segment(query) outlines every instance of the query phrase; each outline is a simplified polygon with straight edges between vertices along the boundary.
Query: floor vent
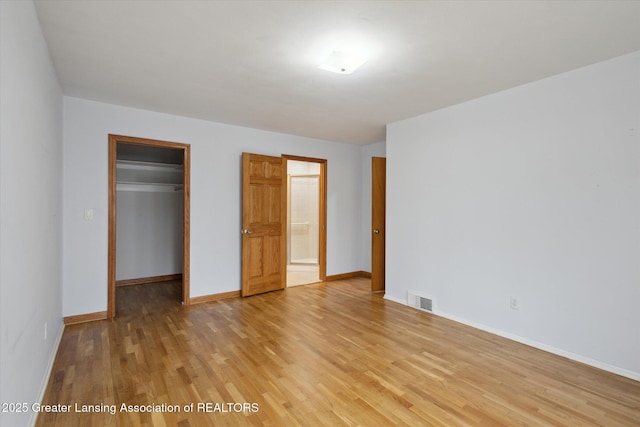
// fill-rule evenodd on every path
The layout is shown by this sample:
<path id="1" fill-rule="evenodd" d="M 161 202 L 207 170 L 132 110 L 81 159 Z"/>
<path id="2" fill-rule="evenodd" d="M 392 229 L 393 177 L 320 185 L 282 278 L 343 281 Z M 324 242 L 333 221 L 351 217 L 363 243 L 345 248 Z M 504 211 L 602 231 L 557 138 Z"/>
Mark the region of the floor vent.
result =
<path id="1" fill-rule="evenodd" d="M 431 313 L 433 313 L 434 308 L 433 299 L 422 296 L 408 292 L 408 300 L 407 302 L 409 306 Z"/>

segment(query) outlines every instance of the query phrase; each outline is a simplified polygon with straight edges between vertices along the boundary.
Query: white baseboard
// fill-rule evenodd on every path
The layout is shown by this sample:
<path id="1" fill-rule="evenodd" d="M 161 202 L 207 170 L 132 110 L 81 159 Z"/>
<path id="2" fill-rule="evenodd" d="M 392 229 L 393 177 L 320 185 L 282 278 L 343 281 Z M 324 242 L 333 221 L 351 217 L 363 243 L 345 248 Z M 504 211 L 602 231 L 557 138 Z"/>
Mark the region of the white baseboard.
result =
<path id="1" fill-rule="evenodd" d="M 435 312 L 432 314 L 490 333 L 505 338 L 554 354 L 609 372 L 640 382 L 640 372 L 635 372 L 609 364 L 558 348 L 497 329 L 450 314 L 441 312 Z M 385 299 L 408 306 L 407 301 L 385 295 Z"/>
<path id="2" fill-rule="evenodd" d="M 61 322 L 61 325 L 57 334 L 52 351 L 50 355 L 49 362 L 41 383 L 40 390 L 37 401 L 38 403 L 42 403 L 52 372 L 55 361 L 61 341 L 65 327 L 64 323 Z M 33 412 L 29 424 L 31 427 L 35 426 L 37 420 L 38 414 L 37 412 Z"/>

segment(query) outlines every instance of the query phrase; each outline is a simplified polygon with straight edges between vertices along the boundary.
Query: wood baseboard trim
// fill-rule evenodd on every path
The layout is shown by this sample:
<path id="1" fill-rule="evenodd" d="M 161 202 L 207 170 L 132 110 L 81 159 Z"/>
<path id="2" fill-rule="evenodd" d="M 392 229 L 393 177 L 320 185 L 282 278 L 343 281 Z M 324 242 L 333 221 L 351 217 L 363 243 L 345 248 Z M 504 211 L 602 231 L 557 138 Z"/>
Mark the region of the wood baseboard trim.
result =
<path id="1" fill-rule="evenodd" d="M 343 274 L 332 275 L 326 276 L 326 281 L 331 281 L 342 280 L 359 277 L 371 278 L 371 274 L 370 272 L 362 271 L 353 271 L 355 272 L 341 273 Z"/>
<path id="2" fill-rule="evenodd" d="M 102 311 L 100 312 L 90 313 L 71 316 L 64 317 L 63 320 L 65 325 L 88 322 L 92 321 L 101 320 L 107 319 L 107 311 Z"/>
<path id="3" fill-rule="evenodd" d="M 236 298 L 241 296 L 240 290 L 235 291 L 231 291 L 222 293 L 206 295 L 194 297 L 190 297 L 190 303 L 191 305 L 203 303 L 232 298 Z"/>
<path id="4" fill-rule="evenodd" d="M 116 286 L 123 286 L 143 284 L 157 282 L 177 280 L 182 280 L 182 274 L 172 274 L 170 275 L 165 275 L 140 278 L 133 279 L 119 280 L 115 282 Z"/>

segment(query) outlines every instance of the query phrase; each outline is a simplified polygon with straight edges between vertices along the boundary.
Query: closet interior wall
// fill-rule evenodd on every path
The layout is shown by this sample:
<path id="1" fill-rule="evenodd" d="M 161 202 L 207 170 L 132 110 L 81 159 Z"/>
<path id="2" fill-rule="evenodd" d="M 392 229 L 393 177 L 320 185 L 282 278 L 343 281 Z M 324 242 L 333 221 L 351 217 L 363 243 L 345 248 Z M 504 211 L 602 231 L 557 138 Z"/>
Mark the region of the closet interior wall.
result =
<path id="1" fill-rule="evenodd" d="M 182 273 L 182 231 L 183 199 L 182 180 L 183 168 L 181 156 L 176 156 L 180 151 L 151 147 L 136 147 L 129 144 L 118 144 L 117 166 L 116 241 L 116 282 L 122 281 L 174 275 Z"/>

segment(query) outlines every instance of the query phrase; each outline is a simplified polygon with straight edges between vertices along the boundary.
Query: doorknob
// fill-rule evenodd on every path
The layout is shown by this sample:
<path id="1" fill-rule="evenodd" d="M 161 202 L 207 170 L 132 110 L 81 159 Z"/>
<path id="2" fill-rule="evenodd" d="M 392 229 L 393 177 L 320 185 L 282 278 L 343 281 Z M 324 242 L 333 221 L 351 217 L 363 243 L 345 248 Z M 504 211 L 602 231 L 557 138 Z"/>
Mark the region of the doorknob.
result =
<path id="1" fill-rule="evenodd" d="M 252 231 L 248 229 L 244 229 L 240 231 L 242 232 L 240 233 L 245 234 L 252 234 Z"/>
<path id="2" fill-rule="evenodd" d="M 380 232 L 380 230 L 378 229 L 373 229 L 373 233 L 375 234 L 379 234 Z"/>

